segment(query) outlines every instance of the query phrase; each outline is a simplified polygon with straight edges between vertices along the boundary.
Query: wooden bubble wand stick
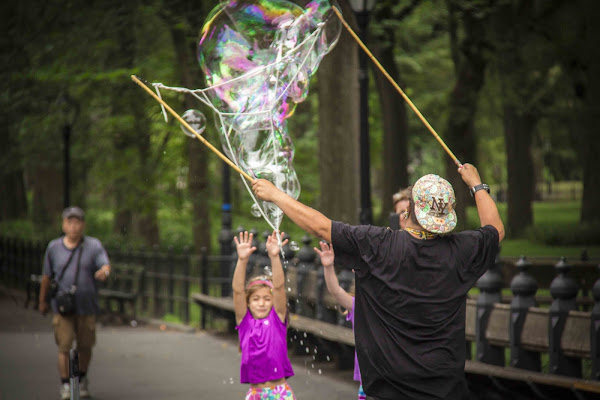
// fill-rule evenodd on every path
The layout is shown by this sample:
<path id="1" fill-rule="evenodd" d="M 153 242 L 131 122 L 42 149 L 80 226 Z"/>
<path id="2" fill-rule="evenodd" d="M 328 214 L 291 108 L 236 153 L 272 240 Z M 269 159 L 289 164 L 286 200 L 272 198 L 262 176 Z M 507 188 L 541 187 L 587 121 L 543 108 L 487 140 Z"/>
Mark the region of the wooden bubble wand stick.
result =
<path id="1" fill-rule="evenodd" d="M 209 142 L 199 134 L 163 100 L 159 97 L 134 75 L 131 75 L 132 80 L 140 86 L 158 102 L 176 119 L 187 129 L 196 136 L 197 139 L 199 140 L 231 167 L 239 173 L 251 183 L 253 182 L 253 178 L 243 171 Z"/>
<path id="2" fill-rule="evenodd" d="M 369 50 L 344 19 L 339 10 L 334 6 L 331 7 L 342 23 L 361 48 L 365 52 L 378 68 L 404 99 L 419 118 L 433 135 L 452 159 L 458 167 L 463 166 L 457 158 L 417 108 L 390 75 Z"/>

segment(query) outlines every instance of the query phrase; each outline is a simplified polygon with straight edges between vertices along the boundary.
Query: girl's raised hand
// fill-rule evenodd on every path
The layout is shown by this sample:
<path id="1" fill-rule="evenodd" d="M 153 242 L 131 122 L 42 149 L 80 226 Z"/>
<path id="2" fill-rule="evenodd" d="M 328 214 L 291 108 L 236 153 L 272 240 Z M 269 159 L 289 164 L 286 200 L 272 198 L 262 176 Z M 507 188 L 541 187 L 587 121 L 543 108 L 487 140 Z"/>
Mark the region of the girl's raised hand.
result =
<path id="1" fill-rule="evenodd" d="M 275 257 L 279 255 L 280 251 L 280 247 L 278 241 L 277 235 L 277 231 L 274 230 L 272 234 L 267 238 L 266 247 L 269 257 Z M 288 239 L 283 240 L 284 232 L 280 232 L 280 237 L 282 241 L 280 246 L 284 246 L 288 241 Z"/>
<path id="2" fill-rule="evenodd" d="M 252 246 L 253 234 L 246 231 L 239 233 L 239 240 L 237 236 L 234 239 L 236 246 L 238 258 L 241 260 L 247 260 L 252 253 L 257 249 Z"/>
<path id="3" fill-rule="evenodd" d="M 334 260 L 335 256 L 332 243 L 331 245 L 321 240 L 320 245 L 321 249 L 320 250 L 316 247 L 314 247 L 315 252 L 320 256 L 322 265 L 327 268 L 328 267 L 332 267 L 334 264 Z"/>

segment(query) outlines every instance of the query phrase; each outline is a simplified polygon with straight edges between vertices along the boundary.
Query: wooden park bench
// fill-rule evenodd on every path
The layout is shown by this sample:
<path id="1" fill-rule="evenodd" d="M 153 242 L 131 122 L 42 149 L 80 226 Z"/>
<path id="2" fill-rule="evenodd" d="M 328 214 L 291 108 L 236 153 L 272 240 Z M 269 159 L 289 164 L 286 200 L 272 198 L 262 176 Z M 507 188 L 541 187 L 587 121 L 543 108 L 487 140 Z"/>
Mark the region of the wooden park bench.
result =
<path id="1" fill-rule="evenodd" d="M 118 302 L 118 311 L 123 317 L 125 314 L 125 303 L 129 304 L 132 317 L 136 318 L 137 300 L 142 292 L 142 288 L 144 268 L 139 266 L 115 265 L 111 266 L 112 272 L 108 279 L 98 291 L 98 296 L 105 300 L 104 312 L 113 313 L 112 306 L 113 301 Z M 39 292 L 42 279 L 42 275 L 31 274 L 26 286 L 26 296 L 25 307 L 27 308 L 32 300 L 34 301 L 33 306 L 36 307 L 39 302 Z"/>
<path id="2" fill-rule="evenodd" d="M 531 398 L 558 398 L 563 399 L 600 398 L 600 381 L 588 380 L 512 367 L 504 365 L 505 349 L 511 348 L 510 329 L 511 309 L 509 304 L 496 303 L 491 310 L 483 339 L 486 345 L 494 346 L 501 354 L 501 365 L 495 365 L 485 362 L 467 360 L 465 367 L 466 375 L 485 377 L 484 384 L 493 385 L 498 389 L 507 393 L 516 391 L 522 393 L 531 392 Z M 591 354 L 590 331 L 590 312 L 570 311 L 564 325 L 559 345 L 561 355 L 575 359 L 589 359 Z M 551 351 L 549 329 L 550 310 L 546 308 L 530 307 L 526 315 L 519 340 L 522 350 L 546 354 Z M 476 330 L 477 304 L 475 300 L 467 299 L 465 332 L 468 354 L 470 350 L 469 342 L 477 341 Z"/>
<path id="3" fill-rule="evenodd" d="M 126 302 L 130 307 L 130 316 L 135 319 L 137 315 L 137 299 L 142 296 L 143 288 L 144 268 L 137 265 L 118 265 L 112 267 L 112 272 L 102 288 L 97 291 L 100 298 L 104 299 L 105 305 L 103 311 L 107 313 L 113 313 L 112 302 L 118 302 L 118 313 L 122 316 L 126 316 L 125 306 Z"/>

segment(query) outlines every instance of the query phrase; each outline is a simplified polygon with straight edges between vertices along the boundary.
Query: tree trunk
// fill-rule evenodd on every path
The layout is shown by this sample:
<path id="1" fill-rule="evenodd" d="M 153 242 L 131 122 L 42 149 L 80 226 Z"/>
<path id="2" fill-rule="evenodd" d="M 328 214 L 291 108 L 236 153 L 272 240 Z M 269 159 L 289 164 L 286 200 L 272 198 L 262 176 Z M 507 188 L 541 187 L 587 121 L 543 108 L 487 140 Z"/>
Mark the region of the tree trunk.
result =
<path id="1" fill-rule="evenodd" d="M 408 165 L 409 161 L 408 153 L 408 127 L 407 106 L 405 101 L 379 69 L 373 66 L 374 75 L 380 103 L 383 123 L 383 168 L 381 181 L 383 198 L 381 215 L 375 219 L 381 224 L 387 224 L 386 217 L 392 209 L 393 203 L 392 198 L 393 194 L 409 185 Z M 384 1 L 378 3 L 373 19 L 373 24 L 378 24 L 383 31 L 379 36 L 374 38 L 372 47 L 375 56 L 388 73 L 404 91 L 405 86 L 394 58 L 394 49 L 396 45 L 396 26 L 387 24 L 389 20 L 400 22 L 410 15 L 422 1 L 412 0 L 400 10 L 396 1 Z"/>
<path id="2" fill-rule="evenodd" d="M 192 219 L 191 224 L 192 232 L 193 248 L 198 253 L 203 246 L 210 252 L 211 245 L 210 193 L 210 183 L 208 173 L 208 167 L 209 151 L 199 140 L 190 138 L 187 143 L 187 148 L 189 171 L 188 180 L 190 197 L 192 205 Z M 177 24 L 171 23 L 171 32 L 178 66 L 180 79 L 183 87 L 196 88 L 200 86 L 200 80 L 196 78 L 203 75 L 196 62 L 197 44 L 196 40 L 197 32 L 185 27 L 196 27 L 203 22 L 191 20 L 188 24 Z M 185 95 L 183 99 L 183 109 L 199 109 L 200 103 L 193 96 Z M 207 115 L 207 128 L 203 135 L 208 135 L 213 125 L 211 115 Z M 201 15 L 207 15 L 210 10 L 212 4 L 201 4 Z M 180 13 L 182 18 L 191 18 L 185 11 L 190 8 L 184 7 L 185 10 L 174 9 Z"/>
<path id="3" fill-rule="evenodd" d="M 444 141 L 461 162 L 468 162 L 477 166 L 476 151 L 476 136 L 474 123 L 480 91 L 484 83 L 484 78 L 487 62 L 485 55 L 485 50 L 488 45 L 486 33 L 487 18 L 475 17 L 470 13 L 476 13 L 476 10 L 468 10 L 462 13 L 462 19 L 464 35 L 463 39 L 459 42 L 456 33 L 456 26 L 453 22 L 456 12 L 453 1 L 448 1 L 449 14 L 451 30 L 450 38 L 456 74 L 456 81 L 449 98 L 449 104 L 448 123 L 444 137 Z M 457 166 L 452 158 L 444 154 L 446 169 L 446 178 L 453 186 L 456 198 L 457 230 L 463 230 L 466 225 L 466 206 L 474 204 L 461 177 L 457 172 Z"/>
<path id="4" fill-rule="evenodd" d="M 537 123 L 537 119 L 532 116 L 524 115 L 515 107 L 509 104 L 504 106 L 504 114 L 503 119 L 505 138 L 507 165 L 508 189 L 507 193 L 508 213 L 507 220 L 508 232 L 517 235 L 533 223 L 533 216 L 532 203 L 534 199 L 535 187 L 533 168 L 533 161 L 531 153 L 532 135 L 533 130 Z"/>
<path id="5" fill-rule="evenodd" d="M 11 138 L 11 127 L 6 120 L 4 125 L 5 132 L 0 135 L 0 164 L 1 168 L 0 179 L 0 211 L 0 221 L 7 220 L 26 218 L 28 209 L 24 183 L 24 173 L 20 160 L 16 159 L 15 146 L 15 141 Z"/>
<path id="6" fill-rule="evenodd" d="M 408 164 L 408 122 L 405 102 L 400 95 L 388 80 L 380 71 L 376 70 L 374 75 L 379 96 L 383 122 L 383 169 L 382 173 L 383 199 L 382 215 L 377 218 L 380 222 L 392 209 L 392 198 L 393 194 L 409 185 L 407 168 Z M 394 42 L 386 42 L 384 46 L 375 47 L 375 56 L 394 80 L 402 87 L 404 86 L 401 81 L 398 69 L 394 60 Z"/>
<path id="7" fill-rule="evenodd" d="M 39 165 L 35 167 L 31 180 L 33 195 L 33 221 L 37 229 L 43 232 L 52 233 L 60 232 L 59 217 L 63 209 L 63 173 L 61 169 L 57 168 L 53 165 Z"/>
<path id="8" fill-rule="evenodd" d="M 134 222 L 134 234 L 142 238 L 144 243 L 148 246 L 158 245 L 160 241 L 158 221 L 158 209 L 155 185 L 157 176 L 154 172 L 158 160 L 161 155 L 153 153 L 150 135 L 135 134 L 139 132 L 150 132 L 150 126 L 144 102 L 135 102 L 132 104 L 134 119 L 134 134 L 135 142 L 138 152 L 138 162 L 137 166 L 139 183 L 139 189 L 133 191 L 134 197 L 130 200 L 138 202 L 133 208 Z M 132 168 L 134 174 L 136 169 Z"/>
<path id="9" fill-rule="evenodd" d="M 534 11 L 533 4 L 526 3 L 512 4 L 508 3 L 498 6 L 494 14 L 495 39 L 497 64 L 502 92 L 504 133 L 506 150 L 508 187 L 507 192 L 508 217 L 505 225 L 507 233 L 511 235 L 519 235 L 533 223 L 532 203 L 534 199 L 535 187 L 533 163 L 531 150 L 532 136 L 539 117 L 535 112 L 534 104 L 526 104 L 536 86 L 532 84 L 526 61 L 527 55 L 520 54 L 527 41 Z M 509 25 L 513 29 L 505 29 Z"/>
<path id="10" fill-rule="evenodd" d="M 27 201 L 23 178 L 23 171 L 20 169 L 16 171 L 5 173 L 0 179 L 0 186 L 2 189 L 0 192 L 0 221 L 27 218 Z"/>
<path id="11" fill-rule="evenodd" d="M 120 126 L 113 136 L 113 144 L 116 158 L 121 166 L 120 175 L 115 181 L 115 191 L 116 209 L 114 221 L 114 228 L 117 233 L 124 235 L 132 234 L 141 238 L 146 245 L 151 246 L 159 243 L 159 233 L 157 219 L 157 205 L 155 185 L 156 177 L 155 171 L 161 155 L 152 153 L 152 144 L 148 133 L 151 132 L 149 119 L 146 112 L 147 99 L 140 101 L 139 89 L 126 80 L 115 85 L 115 91 L 118 95 L 113 104 L 113 111 L 115 115 L 123 114 L 132 116 L 134 122 L 132 126 Z M 119 46 L 115 51 L 114 57 L 115 63 L 114 67 L 135 68 L 135 26 L 133 22 L 136 17 L 137 7 L 136 3 L 123 3 L 120 13 L 122 20 L 118 32 L 114 33 Z"/>
<path id="12" fill-rule="evenodd" d="M 358 223 L 359 205 L 359 160 L 358 151 L 359 129 L 358 62 L 357 45 L 344 28 L 335 49 L 323 59 L 318 71 L 319 111 L 319 148 L 318 153 L 321 191 L 320 210 L 330 218 L 353 224 Z M 347 20 L 353 21 L 351 10 L 346 0 L 339 3 Z"/>
<path id="13" fill-rule="evenodd" d="M 580 120 L 582 124 L 581 131 L 575 133 L 580 139 L 580 152 L 583 171 L 583 193 L 580 219 L 581 223 L 596 224 L 600 222 L 600 169 L 598 165 L 598 156 L 600 152 L 600 140 L 598 140 L 598 128 L 600 124 L 600 74 L 600 56 L 597 50 L 597 44 L 600 39 L 600 24 L 598 24 L 599 11 L 596 2 L 587 0 L 582 2 L 584 7 L 579 9 L 582 14 L 584 23 L 586 27 L 583 42 L 581 58 L 584 62 L 586 85 L 582 93 L 583 105 Z"/>

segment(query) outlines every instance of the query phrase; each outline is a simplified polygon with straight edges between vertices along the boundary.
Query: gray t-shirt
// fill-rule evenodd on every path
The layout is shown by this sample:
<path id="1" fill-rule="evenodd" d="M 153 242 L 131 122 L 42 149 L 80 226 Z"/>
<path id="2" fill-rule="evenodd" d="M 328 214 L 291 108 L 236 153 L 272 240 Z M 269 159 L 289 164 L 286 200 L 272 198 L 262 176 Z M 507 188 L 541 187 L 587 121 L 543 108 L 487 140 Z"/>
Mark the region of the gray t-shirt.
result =
<path id="1" fill-rule="evenodd" d="M 63 268 L 67 268 L 59 283 L 59 292 L 69 291 L 74 283 L 77 267 L 77 262 L 81 251 L 81 258 L 79 268 L 79 273 L 75 298 L 76 315 L 90 315 L 97 314 L 99 310 L 96 281 L 94 277 L 95 272 L 100 269 L 103 265 L 109 265 L 109 260 L 107 254 L 100 241 L 93 237 L 85 236 L 83 244 L 78 247 L 75 251 L 68 266 L 65 265 L 73 251 L 65 246 L 62 237 L 52 240 L 48 246 L 44 257 L 43 274 L 51 277 L 54 273 L 54 279 L 58 280 Z M 56 301 L 53 298 L 51 305 L 54 312 L 57 313 Z"/>

